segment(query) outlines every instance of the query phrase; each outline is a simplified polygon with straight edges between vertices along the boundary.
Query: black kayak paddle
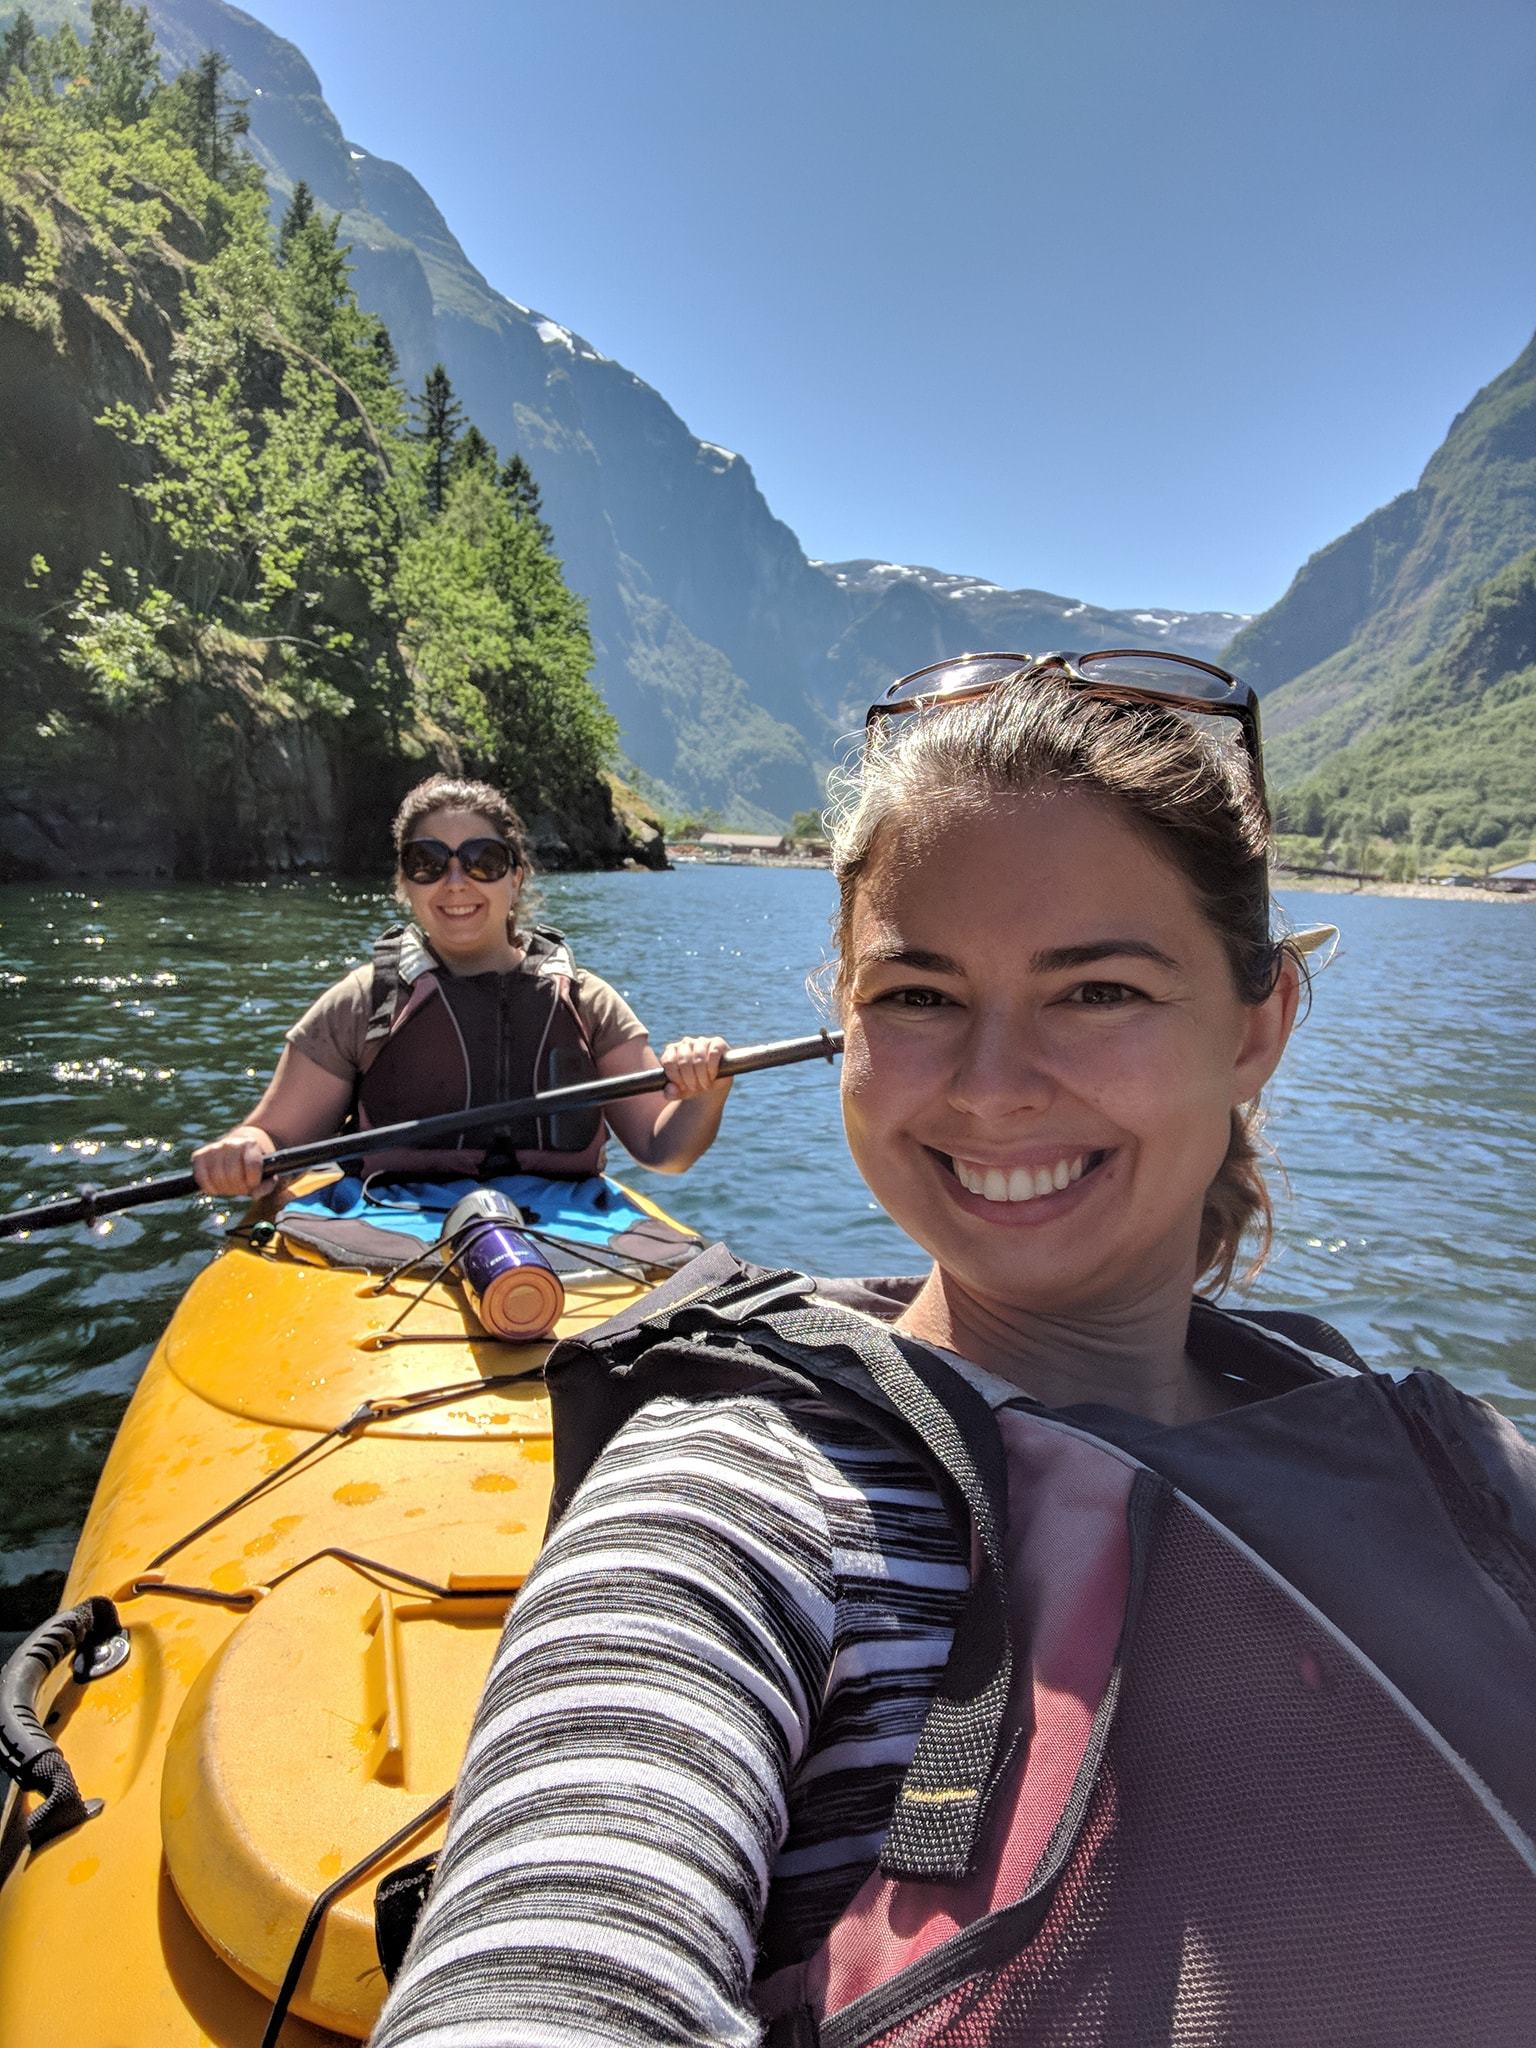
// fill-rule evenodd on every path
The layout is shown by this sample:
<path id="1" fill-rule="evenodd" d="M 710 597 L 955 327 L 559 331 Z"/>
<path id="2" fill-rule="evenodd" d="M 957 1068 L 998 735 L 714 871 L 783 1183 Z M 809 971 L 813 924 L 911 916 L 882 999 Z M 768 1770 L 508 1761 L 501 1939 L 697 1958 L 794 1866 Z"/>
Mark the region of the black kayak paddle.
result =
<path id="1" fill-rule="evenodd" d="M 271 1180 L 308 1167 L 359 1160 L 381 1150 L 422 1145 L 553 1112 L 600 1108 L 620 1100 L 665 1088 L 666 1072 L 659 1067 L 626 1075 L 579 1083 L 520 1099 L 330 1137 L 274 1151 L 265 1161 L 264 1178 Z M 0 1216 L 0 1238 L 79 1221 L 92 1222 L 102 1216 L 199 1192 L 194 1175 L 187 1170 L 112 1189 L 80 1188 L 75 1195 Z M 821 1058 L 831 1062 L 843 1047 L 843 1033 L 823 1030 L 812 1036 L 738 1048 L 723 1055 L 719 1073 L 730 1076 Z"/>

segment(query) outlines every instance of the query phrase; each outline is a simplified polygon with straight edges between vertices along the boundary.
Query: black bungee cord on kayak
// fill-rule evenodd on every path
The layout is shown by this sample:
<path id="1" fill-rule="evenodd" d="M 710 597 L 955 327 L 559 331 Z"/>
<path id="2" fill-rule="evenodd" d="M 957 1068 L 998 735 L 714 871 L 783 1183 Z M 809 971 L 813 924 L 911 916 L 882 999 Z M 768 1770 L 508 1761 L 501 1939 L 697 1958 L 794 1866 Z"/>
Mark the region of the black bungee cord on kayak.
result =
<path id="1" fill-rule="evenodd" d="M 334 1880 L 312 1901 L 272 2006 L 259 2048 L 277 2048 L 300 1975 L 326 1912 L 338 1896 L 410 1840 L 446 1810 L 452 1798 L 451 1786 L 403 1827 Z"/>
<path id="2" fill-rule="evenodd" d="M 567 1238 L 531 1225 L 517 1206 L 504 1198 L 505 1215 L 472 1215 L 455 1230 L 452 1215 L 441 1239 L 392 1266 L 366 1291 L 377 1296 L 388 1292 L 399 1279 L 435 1265 L 422 1286 L 410 1297 L 387 1329 L 364 1341 L 367 1348 L 377 1350 L 408 1342 L 464 1342 L 461 1332 L 402 1333 L 400 1326 L 435 1289 L 453 1278 L 466 1291 L 488 1337 L 501 1342 L 540 1341 L 543 1331 L 524 1338 L 509 1338 L 504 1331 L 486 1327 L 484 1311 L 462 1269 L 477 1243 L 492 1237 L 504 1221 L 517 1237 L 528 1238 L 638 1286 L 644 1284 L 648 1274 L 642 1261 Z"/>
<path id="3" fill-rule="evenodd" d="M 302 1464 L 312 1459 L 329 1444 L 350 1441 L 371 1421 L 389 1421 L 398 1416 L 508 1386 L 528 1378 L 540 1369 L 542 1363 L 525 1371 L 460 1382 L 410 1395 L 369 1397 L 347 1417 L 328 1430 L 152 1557 L 142 1570 L 152 1573 L 186 1546 L 289 1477 Z M 131 1598 L 139 1583 L 132 1580 L 122 1596 Z M 143 1590 L 168 1590 L 158 1583 Z"/>

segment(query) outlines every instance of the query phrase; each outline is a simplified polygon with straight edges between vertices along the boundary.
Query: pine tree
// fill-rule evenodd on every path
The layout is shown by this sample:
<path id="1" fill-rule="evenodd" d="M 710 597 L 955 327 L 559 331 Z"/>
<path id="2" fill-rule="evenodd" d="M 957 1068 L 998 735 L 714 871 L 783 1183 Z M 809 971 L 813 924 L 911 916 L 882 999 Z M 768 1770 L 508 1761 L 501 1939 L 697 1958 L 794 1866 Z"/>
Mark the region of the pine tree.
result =
<path id="1" fill-rule="evenodd" d="M 307 186 L 298 186 L 278 232 L 287 328 L 302 345 L 345 375 L 348 365 L 341 360 L 352 346 L 362 342 L 347 258 L 351 246 L 340 244 L 338 217 L 317 213 Z"/>
<path id="2" fill-rule="evenodd" d="M 478 427 L 471 422 L 465 429 L 454 445 L 449 463 L 448 474 L 450 482 L 474 470 L 482 471 L 494 478 L 496 467 L 496 451 Z"/>
<path id="3" fill-rule="evenodd" d="M 231 190 L 241 190 L 260 178 L 259 168 L 238 143 L 250 127 L 247 103 L 225 89 L 231 61 L 220 51 L 212 48 L 192 67 L 182 72 L 172 86 L 177 129 L 208 177 Z"/>
<path id="4" fill-rule="evenodd" d="M 21 9 L 0 41 L 0 84 L 8 83 L 13 77 L 26 78 L 36 86 L 42 84 L 45 40 L 40 36 L 31 17 L 25 9 Z"/>
<path id="5" fill-rule="evenodd" d="M 527 463 L 520 453 L 514 453 L 503 468 L 500 477 L 501 489 L 511 502 L 517 515 L 532 521 L 542 544 L 546 549 L 551 545 L 553 537 L 551 529 L 542 517 L 542 503 L 540 490 Z"/>
<path id="6" fill-rule="evenodd" d="M 85 77 L 86 61 L 84 47 L 70 22 L 65 20 L 51 37 L 34 35 L 26 47 L 25 74 L 39 97 L 52 98 L 66 93 L 75 94 Z"/>
<path id="7" fill-rule="evenodd" d="M 398 377 L 400 368 L 398 355 L 388 329 L 382 322 L 378 322 L 371 336 L 369 345 L 376 360 L 377 369 L 384 379 L 392 381 Z"/>
<path id="8" fill-rule="evenodd" d="M 413 430 L 414 437 L 424 443 L 427 451 L 426 492 L 428 511 L 434 518 L 441 513 L 446 499 L 450 461 L 454 443 L 464 424 L 464 410 L 455 395 L 444 365 L 438 361 L 429 372 L 417 402 L 418 420 Z"/>
<path id="9" fill-rule="evenodd" d="M 322 212 L 306 182 L 300 181 L 294 188 L 278 230 L 278 276 L 280 284 L 280 315 L 284 328 L 301 347 L 328 365 L 349 387 L 380 431 L 397 432 L 403 420 L 404 395 L 398 388 L 398 364 L 393 345 L 381 322 L 358 306 L 351 281 L 350 246 L 339 241 L 340 216 Z"/>
<path id="10" fill-rule="evenodd" d="M 311 190 L 306 181 L 301 179 L 294 187 L 280 226 L 278 242 L 280 262 L 287 263 L 295 240 L 314 216 L 314 202 Z"/>
<path id="11" fill-rule="evenodd" d="M 559 564 L 541 542 L 533 520 L 514 509 L 493 470 L 471 467 L 450 484 L 441 517 L 423 523 L 402 545 L 397 589 L 406 626 L 404 635 L 429 714 L 460 735 L 475 766 L 499 780 L 527 812 L 560 811 L 574 807 L 611 758 L 618 731 L 614 719 L 587 678 L 593 655 L 584 606 L 565 584 Z"/>
<path id="12" fill-rule="evenodd" d="M 132 8 L 123 0 L 90 0 L 91 37 L 85 51 L 85 74 L 89 81 L 93 113 L 128 124 L 141 120 L 161 88 L 156 46 L 146 7 Z"/>

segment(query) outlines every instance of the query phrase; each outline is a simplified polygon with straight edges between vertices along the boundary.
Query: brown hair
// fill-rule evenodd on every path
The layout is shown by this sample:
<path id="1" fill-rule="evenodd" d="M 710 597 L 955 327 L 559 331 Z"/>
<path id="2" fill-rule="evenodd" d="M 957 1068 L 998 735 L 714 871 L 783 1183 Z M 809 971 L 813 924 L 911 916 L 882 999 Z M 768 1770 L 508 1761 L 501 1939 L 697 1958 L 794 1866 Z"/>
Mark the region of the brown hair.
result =
<path id="1" fill-rule="evenodd" d="M 488 819 L 511 848 L 525 883 L 508 924 L 508 936 L 517 938 L 517 913 L 528 908 L 529 886 L 534 870 L 527 848 L 524 824 L 510 800 L 492 784 L 437 772 L 412 788 L 402 800 L 392 822 L 392 840 L 397 866 L 397 891 L 399 887 L 398 865 L 402 849 L 422 819 L 434 810 L 443 809 L 477 813 Z"/>
<path id="2" fill-rule="evenodd" d="M 984 697 L 937 711 L 877 720 L 855 769 L 836 778 L 827 824 L 841 899 L 835 921 L 835 995 L 841 997 L 856 893 L 884 823 L 916 804 L 973 799 L 978 793 L 1025 794 L 1055 785 L 1068 786 L 1117 803 L 1183 875 L 1225 951 L 1240 1000 L 1257 1005 L 1272 993 L 1288 952 L 1306 977 L 1299 954 L 1271 934 L 1268 877 L 1271 823 L 1242 755 L 1180 712 L 1095 698 L 1038 672 L 1028 683 L 1012 678 Z M 1245 1234 L 1257 1242 L 1245 1279 L 1257 1273 L 1270 1248 L 1273 1211 L 1259 1163 L 1262 1112 L 1256 1101 L 1233 1110 L 1226 1156 L 1206 1195 L 1199 1242 L 1199 1274 L 1216 1294 L 1230 1282 Z"/>

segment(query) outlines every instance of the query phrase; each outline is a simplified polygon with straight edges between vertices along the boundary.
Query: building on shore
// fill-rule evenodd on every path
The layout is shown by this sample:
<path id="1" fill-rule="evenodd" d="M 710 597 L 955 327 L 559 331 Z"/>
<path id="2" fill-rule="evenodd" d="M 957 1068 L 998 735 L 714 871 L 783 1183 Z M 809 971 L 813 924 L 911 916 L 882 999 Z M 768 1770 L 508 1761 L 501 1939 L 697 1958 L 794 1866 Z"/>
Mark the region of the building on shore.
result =
<path id="1" fill-rule="evenodd" d="M 1490 884 L 1497 887 L 1521 892 L 1536 891 L 1536 857 L 1492 870 L 1487 879 Z"/>
<path id="2" fill-rule="evenodd" d="M 796 839 L 781 835 L 712 831 L 687 839 L 669 841 L 666 850 L 672 862 L 732 865 L 782 865 L 787 867 L 826 866 L 830 860 L 830 843 L 820 839 Z"/>
<path id="3" fill-rule="evenodd" d="M 752 857 L 777 857 L 789 852 L 790 842 L 781 834 L 757 834 L 710 831 L 699 836 L 698 844 L 704 851 L 717 857 L 747 856 Z"/>

